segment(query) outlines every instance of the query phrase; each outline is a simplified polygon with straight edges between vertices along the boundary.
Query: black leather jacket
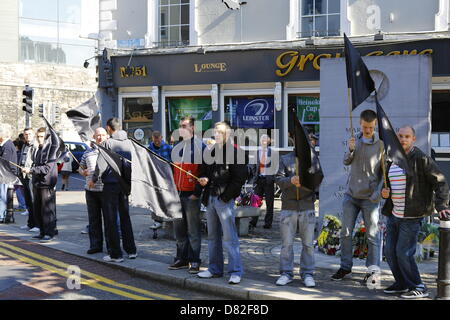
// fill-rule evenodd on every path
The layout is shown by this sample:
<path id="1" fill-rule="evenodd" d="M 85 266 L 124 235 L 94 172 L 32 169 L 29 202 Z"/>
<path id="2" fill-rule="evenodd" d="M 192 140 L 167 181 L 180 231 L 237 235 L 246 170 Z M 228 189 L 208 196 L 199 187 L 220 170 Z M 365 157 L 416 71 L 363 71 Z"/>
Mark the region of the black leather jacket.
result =
<path id="1" fill-rule="evenodd" d="M 428 156 L 415 146 L 407 156 L 408 163 L 413 174 L 406 177 L 406 182 L 405 217 L 410 218 L 420 218 L 430 216 L 435 208 L 438 212 L 448 208 L 449 194 L 449 190 L 448 185 L 444 176 L 435 162 Z M 383 206 L 382 213 L 388 216 L 392 214 L 393 204 L 391 198 L 388 198 Z M 392 163 L 388 163 L 386 170 L 387 174 Z M 387 179 L 388 185 L 390 189 L 389 179 Z"/>

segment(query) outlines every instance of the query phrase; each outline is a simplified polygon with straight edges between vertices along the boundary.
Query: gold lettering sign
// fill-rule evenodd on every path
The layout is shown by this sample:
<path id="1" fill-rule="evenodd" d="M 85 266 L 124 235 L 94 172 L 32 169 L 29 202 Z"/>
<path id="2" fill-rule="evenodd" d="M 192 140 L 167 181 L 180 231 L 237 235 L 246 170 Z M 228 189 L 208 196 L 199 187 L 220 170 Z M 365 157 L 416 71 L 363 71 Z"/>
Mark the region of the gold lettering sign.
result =
<path id="1" fill-rule="evenodd" d="M 127 67 L 121 67 L 119 68 L 120 72 L 120 76 L 121 78 L 136 77 L 147 77 L 148 75 L 147 69 L 146 66 L 132 66 L 128 67 L 128 69 L 129 72 L 127 72 Z"/>
<path id="2" fill-rule="evenodd" d="M 311 62 L 314 69 L 316 70 L 320 70 L 320 66 L 319 61 L 323 58 L 333 58 L 333 54 L 335 58 L 341 57 L 341 53 L 324 53 L 316 55 L 313 53 L 299 55 L 301 54 L 297 51 L 287 51 L 280 54 L 276 59 L 275 63 L 278 68 L 275 72 L 276 76 L 283 77 L 287 75 L 297 66 L 299 71 L 304 71 L 305 65 L 309 62 Z M 400 51 L 396 50 L 394 51 L 386 52 L 379 50 L 370 52 L 365 56 L 398 55 L 414 55 L 418 54 L 422 55 L 427 54 L 432 54 L 434 49 L 426 49 L 419 52 L 416 50 L 412 50 L 410 51 L 406 50 Z"/>
<path id="3" fill-rule="evenodd" d="M 212 63 L 198 64 L 194 64 L 194 72 L 198 73 L 205 72 L 223 72 L 227 71 L 227 64 L 224 62 L 220 62 L 218 63 Z"/>

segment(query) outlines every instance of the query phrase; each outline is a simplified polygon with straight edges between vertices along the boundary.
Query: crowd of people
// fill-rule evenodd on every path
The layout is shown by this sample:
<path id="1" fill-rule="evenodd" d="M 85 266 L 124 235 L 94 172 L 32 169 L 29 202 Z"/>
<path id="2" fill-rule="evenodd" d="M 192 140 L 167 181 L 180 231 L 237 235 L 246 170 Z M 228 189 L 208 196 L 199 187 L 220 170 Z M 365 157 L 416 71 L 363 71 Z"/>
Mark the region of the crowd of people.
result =
<path id="1" fill-rule="evenodd" d="M 298 173 L 296 154 L 292 151 L 280 157 L 278 168 L 274 172 L 270 162 L 279 154 L 270 145 L 270 136 L 261 136 L 256 164 L 252 166 L 237 160 L 242 149 L 232 140 L 230 126 L 226 121 L 214 124 L 214 142 L 205 144 L 195 133 L 195 119 L 187 115 L 178 122 L 182 140 L 173 145 L 164 142 L 159 131 L 153 132 L 149 150 L 173 164 L 173 178 L 181 200 L 182 218 L 172 221 L 176 244 L 174 261 L 168 266 L 169 270 L 183 269 L 204 279 L 224 276 L 224 248 L 228 254 L 227 270 L 230 284 L 239 284 L 244 273 L 244 267 L 241 259 L 239 238 L 235 222 L 235 199 L 240 195 L 243 184 L 250 180 L 255 186 L 255 192 L 266 200 L 266 212 L 263 228 L 272 228 L 275 184 L 281 189 L 281 210 L 279 218 L 282 243 L 280 255 L 280 274 L 275 285 L 283 286 L 293 281 L 295 272 L 293 247 L 297 230 L 301 239 L 300 277 L 306 287 L 315 287 L 315 274 L 314 247 L 316 217 L 314 204 L 319 192 L 303 186 Z M 340 238 L 341 248 L 341 266 L 330 280 L 338 281 L 350 274 L 352 269 L 352 233 L 360 211 L 367 229 L 368 247 L 367 267 L 380 265 L 382 259 L 381 236 L 378 224 L 380 212 L 388 218 L 385 256 L 396 281 L 383 291 L 387 294 L 401 294 L 405 298 L 422 298 L 428 296 L 428 290 L 421 279 L 414 257 L 419 229 L 424 218 L 431 215 L 435 207 L 441 218 L 448 217 L 449 190 L 444 176 L 431 158 L 414 145 L 416 138 L 413 126 L 401 127 L 398 136 L 413 172 L 409 176 L 397 163 L 383 162 L 384 145 L 375 132 L 377 114 L 369 109 L 360 114 L 360 134 L 349 139 L 343 163 L 350 168 L 348 186 L 343 203 L 342 229 Z M 122 246 L 129 259 L 136 259 L 137 252 L 129 210 L 129 198 L 120 187 L 118 178 L 103 157 L 99 156 L 97 143 L 131 161 L 131 143 L 117 118 L 111 118 L 106 123 L 106 128 L 97 128 L 92 139 L 96 142 L 83 154 L 78 172 L 86 179 L 85 192 L 89 224 L 88 230 L 90 243 L 88 254 L 101 253 L 105 243 L 108 254 L 102 259 L 109 262 L 123 262 Z M 16 190 L 20 208 L 28 210 L 28 224 L 21 228 L 40 233 L 32 237 L 44 242 L 51 241 L 57 233 L 55 188 L 58 174 L 55 160 L 49 158 L 49 151 L 45 144 L 46 128 L 32 129 L 27 127 L 15 145 L 10 139 L 11 128 L 3 124 L 0 128 L 0 156 L 19 165 L 20 169 L 12 167 L 22 179 Z M 200 213 L 202 204 L 206 209 L 208 249 L 207 270 L 201 270 L 201 224 Z M 7 185 L 0 185 L 0 219 L 4 218 Z M 207 147 L 215 161 L 207 164 L 201 156 Z M 318 137 L 310 135 L 311 145 L 315 146 Z M 253 218 L 250 225 L 255 229 L 259 218 Z M 156 224 L 162 225 L 163 220 L 153 217 Z M 121 169 L 125 173 L 128 169 L 126 160 Z M 213 157 L 222 154 L 222 162 Z M 384 205 L 380 210 L 381 198 L 385 198 Z M 372 274 L 368 272 L 364 280 L 368 280 Z"/>

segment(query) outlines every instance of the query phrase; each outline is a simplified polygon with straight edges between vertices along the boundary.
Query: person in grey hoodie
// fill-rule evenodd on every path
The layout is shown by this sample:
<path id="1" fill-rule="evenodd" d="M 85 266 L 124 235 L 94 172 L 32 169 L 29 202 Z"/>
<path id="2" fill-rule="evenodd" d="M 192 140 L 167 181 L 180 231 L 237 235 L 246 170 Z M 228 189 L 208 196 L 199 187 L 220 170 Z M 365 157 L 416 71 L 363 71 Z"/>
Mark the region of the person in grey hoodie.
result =
<path id="1" fill-rule="evenodd" d="M 344 196 L 343 205 L 342 227 L 340 236 L 341 254 L 341 262 L 340 269 L 330 278 L 336 281 L 341 280 L 350 273 L 353 265 L 352 239 L 352 235 L 359 212 L 361 211 L 365 226 L 368 242 L 368 256 L 365 263 L 367 267 L 374 265 L 379 267 L 381 262 L 381 239 L 378 224 L 380 214 L 379 211 L 379 205 L 381 198 L 381 191 L 383 183 L 381 164 L 384 147 L 383 143 L 378 137 L 374 130 L 377 124 L 377 120 L 376 113 L 371 110 L 364 110 L 360 116 L 360 124 L 361 132 L 355 137 L 349 139 L 348 144 L 349 150 L 345 153 L 344 160 L 344 165 L 351 166 L 347 184 L 348 184 L 347 190 Z M 365 283 L 371 274 L 367 273 L 363 281 Z"/>

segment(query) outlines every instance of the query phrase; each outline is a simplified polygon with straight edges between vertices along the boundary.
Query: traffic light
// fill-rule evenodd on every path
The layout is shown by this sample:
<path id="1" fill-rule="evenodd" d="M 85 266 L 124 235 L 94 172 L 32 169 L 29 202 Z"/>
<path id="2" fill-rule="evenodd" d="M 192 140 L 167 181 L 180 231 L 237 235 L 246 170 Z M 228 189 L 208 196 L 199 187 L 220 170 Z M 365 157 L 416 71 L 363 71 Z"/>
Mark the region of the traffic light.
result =
<path id="1" fill-rule="evenodd" d="M 43 118 L 44 117 L 45 107 L 44 109 L 44 104 L 39 104 L 38 109 L 39 117 Z"/>
<path id="2" fill-rule="evenodd" d="M 55 105 L 54 108 L 54 122 L 56 123 L 60 123 L 60 107 L 57 105 Z"/>
<path id="3" fill-rule="evenodd" d="M 26 112 L 31 115 L 33 112 L 33 89 L 27 85 L 26 84 L 25 88 L 22 93 L 24 97 L 22 101 L 24 104 L 22 109 Z"/>

